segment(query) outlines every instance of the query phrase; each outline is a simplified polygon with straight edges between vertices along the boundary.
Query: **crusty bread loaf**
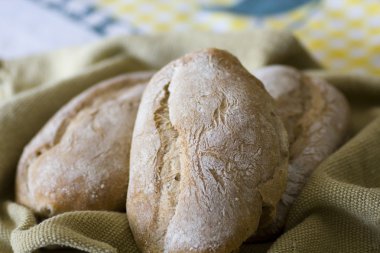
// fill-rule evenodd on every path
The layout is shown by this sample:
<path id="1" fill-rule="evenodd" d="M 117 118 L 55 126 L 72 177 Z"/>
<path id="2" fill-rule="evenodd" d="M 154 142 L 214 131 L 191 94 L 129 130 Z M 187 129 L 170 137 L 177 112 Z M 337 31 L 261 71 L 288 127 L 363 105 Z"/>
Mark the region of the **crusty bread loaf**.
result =
<path id="1" fill-rule="evenodd" d="M 25 148 L 19 163 L 16 179 L 16 200 L 32 209 L 41 216 L 50 216 L 67 211 L 80 210 L 123 210 L 125 206 L 125 201 L 128 181 L 130 145 L 134 123 L 140 99 L 143 91 L 152 74 L 147 72 L 124 75 L 102 83 L 87 90 L 75 98 L 60 110 L 43 128 Z"/>
<path id="2" fill-rule="evenodd" d="M 271 236 L 283 227 L 289 208 L 299 194 L 311 173 L 320 163 L 339 147 L 346 135 L 348 126 L 349 112 L 349 107 L 347 102 L 343 95 L 337 90 L 326 82 L 320 79 L 310 77 L 290 67 L 280 66 L 272 66 L 254 70 L 253 74 L 262 81 L 265 87 L 275 100 L 278 111 L 288 133 L 290 154 L 289 163 L 287 188 L 278 205 L 278 210 L 276 222 L 266 227 L 260 227 L 256 238 Z"/>
<path id="3" fill-rule="evenodd" d="M 127 214 L 134 237 L 142 252 L 233 252 L 250 236 L 256 231 L 263 208 L 266 215 L 261 221 L 272 222 L 276 214 L 276 206 L 285 188 L 287 171 L 288 143 L 285 129 L 275 110 L 274 102 L 258 80 L 245 70 L 238 60 L 227 52 L 215 49 L 209 49 L 187 55 L 167 65 L 153 77 L 144 92 L 136 121 L 132 140 L 130 177 L 127 201 Z"/>

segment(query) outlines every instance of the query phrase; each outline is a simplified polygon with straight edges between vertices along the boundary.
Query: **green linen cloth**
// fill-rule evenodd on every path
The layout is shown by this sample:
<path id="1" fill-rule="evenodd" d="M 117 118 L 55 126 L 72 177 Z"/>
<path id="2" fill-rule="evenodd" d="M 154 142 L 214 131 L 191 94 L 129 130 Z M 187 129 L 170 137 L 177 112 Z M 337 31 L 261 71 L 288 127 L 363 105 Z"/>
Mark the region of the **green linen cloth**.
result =
<path id="1" fill-rule="evenodd" d="M 333 73 L 319 69 L 318 65 L 295 39 L 288 33 L 258 30 L 244 33 L 218 34 L 195 33 L 121 37 L 78 48 L 73 48 L 11 61 L 0 61 L 0 252 L 74 252 L 78 250 L 86 252 L 138 252 L 129 228 L 125 213 L 98 211 L 69 212 L 43 221 L 37 221 L 30 210 L 13 202 L 15 169 L 23 148 L 43 125 L 57 110 L 74 96 L 92 85 L 116 75 L 137 70 L 158 69 L 173 59 L 193 50 L 209 47 L 226 49 L 235 54 L 248 69 L 271 64 L 287 64 L 327 79 L 345 94 L 349 101 L 352 109 L 350 136 L 345 144 L 318 167 L 290 211 L 284 234 L 275 241 L 270 243 L 242 246 L 241 252 L 347 252 L 380 252 L 380 78 L 373 76 Z"/>

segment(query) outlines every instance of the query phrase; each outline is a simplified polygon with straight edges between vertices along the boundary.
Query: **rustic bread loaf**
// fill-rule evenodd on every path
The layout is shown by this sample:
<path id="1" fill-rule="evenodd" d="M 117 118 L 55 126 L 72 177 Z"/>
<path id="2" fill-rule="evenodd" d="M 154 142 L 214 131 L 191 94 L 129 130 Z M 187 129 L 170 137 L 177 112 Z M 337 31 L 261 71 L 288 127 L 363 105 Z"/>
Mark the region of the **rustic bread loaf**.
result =
<path id="1" fill-rule="evenodd" d="M 256 238 L 265 237 L 270 236 L 280 231 L 284 224 L 289 208 L 299 194 L 311 173 L 318 165 L 342 144 L 347 132 L 349 115 L 349 107 L 347 102 L 343 95 L 336 89 L 323 80 L 310 77 L 300 72 L 293 68 L 284 66 L 270 66 L 253 71 L 253 74 L 262 81 L 267 90 L 275 100 L 278 111 L 287 131 L 289 140 L 289 149 L 290 155 L 289 159 L 288 180 L 286 190 L 278 204 L 278 210 L 276 222 L 266 227 L 261 227 L 257 233 Z"/>
<path id="2" fill-rule="evenodd" d="M 232 252 L 254 233 L 259 224 L 261 214 L 265 213 L 261 220 L 262 224 L 274 221 L 277 203 L 284 191 L 287 177 L 288 143 L 285 128 L 277 115 L 273 100 L 259 81 L 246 70 L 235 57 L 223 50 L 209 49 L 189 54 L 167 65 L 152 78 L 145 91 L 139 109 L 132 139 L 130 177 L 127 201 L 127 214 L 134 237 L 142 252 Z"/>
<path id="3" fill-rule="evenodd" d="M 19 163 L 16 179 L 16 200 L 32 209 L 41 216 L 50 216 L 67 211 L 80 210 L 124 210 L 128 182 L 130 145 L 136 114 L 143 90 L 153 73 L 137 73 L 124 75 L 99 84 L 85 91 L 71 101 L 59 111 L 55 115 L 32 140 L 25 148 Z"/>

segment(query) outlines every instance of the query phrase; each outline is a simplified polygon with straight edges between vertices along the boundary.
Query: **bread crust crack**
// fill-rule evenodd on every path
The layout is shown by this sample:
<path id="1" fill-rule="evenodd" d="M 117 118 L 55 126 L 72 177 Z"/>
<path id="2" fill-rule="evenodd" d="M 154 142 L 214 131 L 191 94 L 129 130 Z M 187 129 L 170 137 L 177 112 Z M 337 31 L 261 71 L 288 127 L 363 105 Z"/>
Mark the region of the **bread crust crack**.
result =
<path id="1" fill-rule="evenodd" d="M 170 82 L 164 86 L 163 92 L 163 96 L 156 111 L 154 113 L 154 123 L 159 135 L 160 143 L 160 147 L 157 154 L 155 181 L 155 191 L 159 196 L 158 207 L 155 211 L 156 227 L 158 229 L 163 227 L 167 228 L 171 219 L 175 213 L 175 209 L 177 205 L 181 173 L 181 169 L 179 153 L 180 148 L 178 144 L 178 138 L 179 134 L 170 120 L 169 103 L 170 92 L 169 90 Z M 166 233 L 166 228 L 158 234 L 160 234 L 159 238 L 156 238 L 157 241 L 163 244 Z"/>

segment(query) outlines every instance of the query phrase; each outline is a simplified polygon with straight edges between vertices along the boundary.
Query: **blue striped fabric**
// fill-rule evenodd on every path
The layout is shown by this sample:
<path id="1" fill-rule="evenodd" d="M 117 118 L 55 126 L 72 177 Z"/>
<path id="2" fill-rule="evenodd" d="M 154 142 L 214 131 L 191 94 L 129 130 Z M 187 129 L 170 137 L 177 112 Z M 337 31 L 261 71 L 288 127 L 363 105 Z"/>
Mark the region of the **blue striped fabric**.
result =
<path id="1" fill-rule="evenodd" d="M 104 10 L 99 8 L 95 5 L 89 2 L 84 1 L 70 0 L 29 0 L 31 1 L 57 12 L 71 20 L 80 24 L 98 35 L 103 36 L 113 33 L 117 29 L 119 34 L 124 33 L 130 34 L 134 34 L 138 33 L 137 29 L 133 27 L 133 25 L 124 21 L 121 21 L 111 15 Z"/>

